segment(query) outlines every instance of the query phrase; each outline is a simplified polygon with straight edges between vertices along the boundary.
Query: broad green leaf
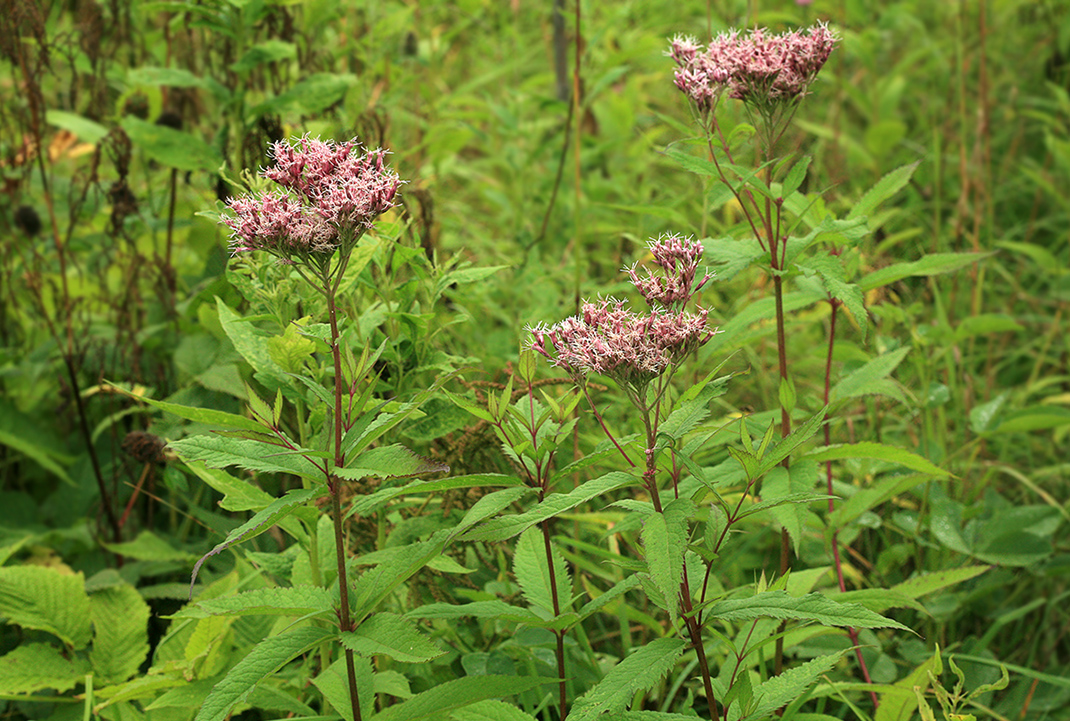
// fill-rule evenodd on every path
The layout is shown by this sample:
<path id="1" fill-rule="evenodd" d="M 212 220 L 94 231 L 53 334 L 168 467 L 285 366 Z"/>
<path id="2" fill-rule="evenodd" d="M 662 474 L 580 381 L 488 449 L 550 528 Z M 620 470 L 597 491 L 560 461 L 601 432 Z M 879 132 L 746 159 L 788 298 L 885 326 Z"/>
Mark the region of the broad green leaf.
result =
<path id="1" fill-rule="evenodd" d="M 209 616 L 249 616 L 253 615 L 274 616 L 304 616 L 329 614 L 334 610 L 337 600 L 337 593 L 333 594 L 325 588 L 303 585 L 289 587 L 262 588 L 243 592 L 233 596 L 227 596 L 199 601 L 184 608 L 174 615 L 174 618 L 201 618 Z"/>
<path id="2" fill-rule="evenodd" d="M 955 342 L 960 342 L 971 337 L 986 336 L 999 333 L 1016 332 L 1023 330 L 1023 326 L 1016 320 L 1007 314 L 997 313 L 970 315 L 965 318 L 956 326 L 954 336 Z"/>
<path id="3" fill-rule="evenodd" d="M 377 655 L 384 655 L 403 663 L 424 663 L 446 654 L 412 624 L 400 616 L 387 612 L 378 612 L 365 619 L 353 632 L 341 632 L 340 637 L 343 646 L 363 656 L 370 657 Z"/>
<path id="4" fill-rule="evenodd" d="M 399 585 L 405 582 L 441 553 L 448 536 L 448 531 L 438 531 L 429 540 L 412 544 L 401 548 L 391 559 L 364 572 L 353 585 L 352 603 L 355 614 L 359 617 L 370 612 Z"/>
<path id="5" fill-rule="evenodd" d="M 300 626 L 261 641 L 216 684 L 198 711 L 194 721 L 223 721 L 234 706 L 246 699 L 258 683 L 284 666 L 296 657 L 335 636 L 335 631 L 306 626 Z"/>
<path id="6" fill-rule="evenodd" d="M 735 621 L 762 618 L 773 618 L 783 620 L 813 621 L 826 626 L 865 628 L 895 628 L 907 631 L 911 630 L 895 621 L 883 617 L 857 604 L 840 604 L 820 594 L 814 593 L 795 598 L 782 591 L 765 591 L 748 598 L 717 601 L 709 606 L 707 612 L 708 617 Z"/>
<path id="7" fill-rule="evenodd" d="M 703 260 L 715 266 L 717 280 L 723 282 L 731 279 L 750 266 L 755 261 L 767 254 L 755 238 L 746 238 L 738 239 L 730 237 L 704 239 L 702 242 L 704 247 Z"/>
<path id="8" fill-rule="evenodd" d="M 628 591 L 641 586 L 641 578 L 636 574 L 631 574 L 605 592 L 594 598 L 582 607 L 578 613 L 582 620 L 603 608 L 605 605 L 618 598 Z"/>
<path id="9" fill-rule="evenodd" d="M 208 84 L 205 80 L 182 68 L 170 68 L 146 66 L 127 69 L 126 83 L 131 86 L 170 87 L 196 87 L 207 88 Z"/>
<path id="10" fill-rule="evenodd" d="M 251 439 L 225 437 L 217 435 L 198 435 L 170 442 L 169 446 L 188 463 L 199 461 L 212 468 L 223 468 L 235 466 L 248 470 L 266 473 L 286 473 L 296 475 L 318 483 L 325 483 L 326 475 L 323 466 L 327 462 L 321 458 L 318 463 L 309 460 L 319 454 L 309 449 L 292 450 Z"/>
<path id="11" fill-rule="evenodd" d="M 88 143 L 95 144 L 102 140 L 109 132 L 108 128 L 88 118 L 73 113 L 51 109 L 46 111 L 45 120 L 49 124 L 71 132 L 81 140 Z"/>
<path id="12" fill-rule="evenodd" d="M 912 693 L 907 694 L 886 692 L 881 694 L 881 703 L 874 715 L 874 721 L 912 721 L 917 705 L 917 697 Z M 926 689 L 930 682 L 930 674 L 938 668 L 939 660 L 939 650 L 933 657 L 923 662 L 906 676 L 895 683 L 895 688 L 910 691 L 916 688 Z"/>
<path id="13" fill-rule="evenodd" d="M 272 359 L 268 342 L 271 336 L 252 325 L 235 312 L 220 298 L 216 295 L 216 306 L 218 317 L 224 331 L 238 352 L 258 374 L 262 374 L 283 384 L 289 384 L 290 380 L 283 369 Z"/>
<path id="14" fill-rule="evenodd" d="M 679 610 L 679 598 L 685 552 L 688 539 L 688 523 L 696 508 L 689 498 L 682 497 L 674 500 L 665 506 L 662 513 L 653 513 L 646 517 L 641 536 L 646 562 L 652 577 L 666 603 L 671 621 L 675 625 Z"/>
<path id="15" fill-rule="evenodd" d="M 781 187 L 781 193 L 784 198 L 790 196 L 798 190 L 806 176 L 808 168 L 812 160 L 812 156 L 803 156 L 794 164 L 785 177 Z"/>
<path id="16" fill-rule="evenodd" d="M 624 472 L 611 472 L 600 477 L 584 483 L 567 494 L 555 493 L 548 496 L 538 505 L 526 512 L 517 515 L 493 519 L 469 531 L 464 537 L 469 540 L 496 541 L 505 540 L 521 533 L 532 526 L 609 492 L 636 483 L 634 477 Z"/>
<path id="17" fill-rule="evenodd" d="M 255 44 L 248 48 L 238 61 L 231 64 L 230 68 L 234 73 L 244 74 L 261 65 L 284 60 L 295 58 L 297 54 L 297 47 L 292 43 L 277 39 L 270 39 Z"/>
<path id="18" fill-rule="evenodd" d="M 714 354 L 724 353 L 726 349 L 739 348 L 756 339 L 774 335 L 776 325 L 767 322 L 775 317 L 775 299 L 769 296 L 748 304 L 719 327 L 719 332 L 706 343 L 700 353 L 700 358 L 705 359 Z M 825 300 L 824 293 L 803 290 L 785 293 L 783 299 L 784 312 L 789 314 L 808 306 Z"/>
<path id="19" fill-rule="evenodd" d="M 786 670 L 762 683 L 753 689 L 753 696 L 756 701 L 756 706 L 752 712 L 753 717 L 758 718 L 771 714 L 798 698 L 817 681 L 817 679 L 834 666 L 847 651 L 845 650 L 834 654 L 822 656 Z"/>
<path id="20" fill-rule="evenodd" d="M 953 586 L 976 577 L 992 568 L 988 566 L 966 566 L 953 569 L 922 574 L 902 582 L 892 587 L 891 591 L 916 599 L 928 594 Z"/>
<path id="21" fill-rule="evenodd" d="M 533 493 L 535 489 L 525 486 L 514 486 L 496 491 L 483 496 L 472 505 L 461 520 L 451 531 L 451 539 L 460 536 L 470 528 L 505 509 L 525 496 Z M 519 479 L 513 479 L 520 483 Z"/>
<path id="22" fill-rule="evenodd" d="M 980 261 L 990 256 L 992 253 L 931 253 L 918 260 L 893 264 L 867 274 L 858 280 L 858 285 L 864 292 L 887 285 L 907 277 L 918 276 L 931 276 L 951 272 Z"/>
<path id="23" fill-rule="evenodd" d="M 218 505 L 225 510 L 233 512 L 252 511 L 258 511 L 264 508 L 274 501 L 274 497 L 248 481 L 236 477 L 221 469 L 210 468 L 202 464 L 195 463 L 188 466 L 191 471 L 212 488 L 225 496 Z"/>
<path id="24" fill-rule="evenodd" d="M 902 166 L 890 172 L 883 177 L 857 202 L 853 206 L 847 217 L 852 219 L 871 215 L 877 207 L 893 196 L 907 184 L 920 163 L 918 160 L 917 162 Z"/>
<path id="25" fill-rule="evenodd" d="M 536 623 L 540 620 L 538 616 L 528 609 L 511 605 L 499 600 L 490 600 L 461 604 L 433 603 L 420 606 L 406 614 L 406 618 L 453 619 L 469 617 L 484 619 L 496 619 L 508 622 L 525 623 Z"/>
<path id="26" fill-rule="evenodd" d="M 658 638 L 642 646 L 611 669 L 601 681 L 577 700 L 569 715 L 570 721 L 593 721 L 605 712 L 614 713 L 622 711 L 633 699 L 636 693 L 651 688 L 670 672 L 688 645 L 681 638 Z"/>
<path id="27" fill-rule="evenodd" d="M 572 584 L 564 560 L 551 541 L 549 546 L 553 562 L 552 578 L 550 564 L 545 556 L 547 548 L 542 530 L 537 527 L 531 527 L 521 534 L 514 551 L 513 564 L 514 574 L 526 600 L 532 605 L 554 615 L 567 609 L 570 604 Z M 553 590 L 556 586 L 558 608 L 555 612 Z"/>
<path id="28" fill-rule="evenodd" d="M 411 476 L 416 474 L 449 471 L 448 465 L 420 456 L 400 444 L 394 444 L 364 450 L 351 460 L 347 460 L 345 468 L 336 468 L 333 472 L 341 478 L 357 480 L 370 476 L 376 476 L 382 478 L 393 478 Z"/>
<path id="29" fill-rule="evenodd" d="M 326 669 L 313 679 L 313 683 L 334 710 L 336 714 L 307 719 L 307 721 L 337 721 L 339 716 L 345 721 L 353 721 L 352 705 L 348 681 L 347 662 L 343 654 L 339 654 L 339 658 Z M 374 715 L 377 688 L 373 672 L 371 659 L 354 656 L 354 667 L 358 696 L 362 719 L 368 719 Z M 331 710 L 324 707 L 323 712 L 327 713 Z"/>
<path id="30" fill-rule="evenodd" d="M 823 408 L 806 421 L 794 429 L 790 435 L 776 442 L 761 458 L 756 476 L 762 476 L 792 454 L 816 434 L 825 421 L 826 409 Z"/>
<path id="31" fill-rule="evenodd" d="M 1047 405 L 1037 405 L 1004 415 L 993 429 L 987 431 L 984 435 L 1027 432 L 1057 428 L 1070 424 L 1070 409 Z"/>
<path id="32" fill-rule="evenodd" d="M 64 448 L 58 437 L 48 430 L 37 425 L 33 419 L 20 411 L 5 398 L 0 397 L 0 445 L 8 446 L 36 463 L 70 486 L 75 486 L 74 482 L 69 476 L 65 468 L 73 462 L 73 458 L 64 452 Z"/>
<path id="33" fill-rule="evenodd" d="M 164 540 L 150 531 L 142 530 L 134 540 L 120 543 L 102 543 L 102 545 L 110 551 L 128 558 L 143 561 L 188 561 L 197 558 L 194 554 L 176 549 Z"/>
<path id="34" fill-rule="evenodd" d="M 861 442 L 850 444 L 839 444 L 822 447 L 808 453 L 803 457 L 819 462 L 852 458 L 868 458 L 898 464 L 915 471 L 941 477 L 948 477 L 950 473 L 938 467 L 928 460 L 902 448 L 895 447 L 873 442 Z"/>
<path id="35" fill-rule="evenodd" d="M 252 109 L 251 116 L 258 117 L 271 113 L 297 113 L 305 115 L 316 115 L 342 99 L 347 91 L 357 80 L 356 76 L 351 74 L 316 73 L 293 85 L 290 89 L 269 98 Z"/>
<path id="36" fill-rule="evenodd" d="M 136 117 L 128 115 L 122 119 L 121 124 L 134 146 L 142 150 L 152 159 L 164 165 L 186 171 L 217 171 L 225 162 L 217 150 L 193 134 L 142 120 Z"/>
<path id="37" fill-rule="evenodd" d="M 437 721 L 453 710 L 482 701 L 522 693 L 546 683 L 556 682 L 556 679 L 531 676 L 483 675 L 464 677 L 443 683 L 400 703 L 390 707 L 372 717 L 369 721 L 419 721 L 425 719 Z"/>
<path id="38" fill-rule="evenodd" d="M 148 634 L 149 608 L 136 589 L 129 585 L 124 584 L 103 589 L 90 595 L 90 615 L 94 628 L 94 636 L 89 657 L 94 673 L 99 680 L 111 683 L 122 682 L 135 675 L 149 653 Z"/>
<path id="39" fill-rule="evenodd" d="M 889 376 L 911 350 L 911 346 L 907 346 L 878 357 L 868 362 L 839 381 L 831 391 L 830 396 L 831 402 L 848 398 L 860 397 L 872 393 L 876 383 Z"/>
<path id="40" fill-rule="evenodd" d="M 535 721 L 534 717 L 522 711 L 515 706 L 495 699 L 480 701 L 452 712 L 450 718 L 454 721 Z"/>
<path id="41" fill-rule="evenodd" d="M 4 694 L 27 694 L 48 689 L 63 692 L 73 689 L 76 685 L 84 681 L 88 668 L 87 663 L 80 657 L 67 658 L 57 647 L 43 643 L 23 643 L 4 656 L 0 656 L 0 688 Z"/>
<path id="42" fill-rule="evenodd" d="M 708 385 L 693 399 L 682 401 L 673 411 L 659 426 L 658 433 L 659 437 L 665 435 L 674 439 L 680 439 L 692 430 L 708 417 L 710 400 L 724 394 L 726 387 L 723 383 L 717 383 L 712 385 Z"/>
<path id="43" fill-rule="evenodd" d="M 807 511 L 802 505 L 824 497 L 812 493 L 816 483 L 818 471 L 816 463 L 806 460 L 801 460 L 792 464 L 789 469 L 778 466 L 770 470 L 762 482 L 762 501 L 747 513 L 759 511 L 758 506 L 769 507 L 774 518 L 787 531 L 797 556 L 804 531 Z"/>
<path id="44" fill-rule="evenodd" d="M 254 517 L 238 528 L 230 532 L 225 540 L 219 544 L 197 561 L 192 572 L 191 589 L 201 566 L 210 557 L 222 552 L 231 546 L 249 540 L 266 531 L 299 508 L 328 494 L 325 486 L 316 488 L 292 490 L 255 515 Z"/>
<path id="45" fill-rule="evenodd" d="M 62 572 L 52 567 L 27 565 L 0 568 L 0 616 L 6 617 L 7 622 L 31 629 L 50 633 L 75 649 L 82 649 L 89 643 L 91 632 L 88 597 L 85 590 L 85 580 L 82 573 L 72 574 Z"/>
<path id="46" fill-rule="evenodd" d="M 137 394 L 132 393 L 111 383 L 112 388 L 135 400 L 184 419 L 208 425 L 258 432 L 263 432 L 267 430 L 264 425 L 246 417 L 213 409 L 188 406 L 156 400 Z"/>
<path id="47" fill-rule="evenodd" d="M 823 286 L 830 296 L 842 304 L 858 324 L 863 343 L 866 339 L 868 328 L 868 314 L 865 307 L 863 292 L 858 286 L 847 281 L 846 269 L 839 257 L 821 253 L 811 256 L 797 266 L 806 274 L 816 274 Z"/>
<path id="48" fill-rule="evenodd" d="M 405 485 L 381 489 L 373 493 L 355 500 L 346 514 L 347 518 L 353 515 L 365 516 L 384 507 L 392 500 L 399 497 L 466 488 L 493 486 L 516 486 L 522 483 L 517 477 L 501 474 L 473 474 L 433 480 L 417 480 Z"/>

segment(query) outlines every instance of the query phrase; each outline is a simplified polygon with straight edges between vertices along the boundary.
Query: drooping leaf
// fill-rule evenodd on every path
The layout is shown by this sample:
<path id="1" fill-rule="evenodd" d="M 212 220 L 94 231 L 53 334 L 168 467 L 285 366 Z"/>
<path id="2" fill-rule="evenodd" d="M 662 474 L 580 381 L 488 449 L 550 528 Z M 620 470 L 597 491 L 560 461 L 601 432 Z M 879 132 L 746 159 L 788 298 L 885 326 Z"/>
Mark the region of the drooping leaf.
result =
<path id="1" fill-rule="evenodd" d="M 68 131 L 84 142 L 95 144 L 108 135 L 108 128 L 88 118 L 69 112 L 54 109 L 46 110 L 45 119 L 48 124 Z"/>
<path id="2" fill-rule="evenodd" d="M 688 643 L 679 638 L 658 638 L 641 647 L 610 670 L 601 681 L 577 700 L 568 716 L 571 721 L 595 721 L 603 712 L 615 713 L 623 710 L 632 700 L 637 692 L 646 690 L 657 684 L 673 667 L 686 648 Z"/>
<path id="3" fill-rule="evenodd" d="M 813 621 L 827 626 L 865 628 L 895 628 L 907 631 L 911 630 L 896 621 L 881 616 L 857 604 L 840 604 L 820 594 L 814 593 L 799 597 L 791 596 L 783 591 L 765 591 L 748 598 L 723 600 L 710 605 L 706 613 L 709 618 L 721 618 L 735 621 L 762 618 L 773 618 L 783 620 Z"/>
<path id="4" fill-rule="evenodd" d="M 26 565 L 0 568 L 0 616 L 6 617 L 7 621 L 29 629 L 44 631 L 53 635 L 75 649 L 82 649 L 90 642 L 91 626 L 89 611 L 89 599 L 85 589 L 85 580 L 83 574 L 65 574 L 52 567 Z"/>
<path id="5" fill-rule="evenodd" d="M 958 568 L 921 574 L 893 586 L 890 590 L 915 599 L 974 578 L 991 569 L 991 566 L 966 566 Z"/>
<path id="6" fill-rule="evenodd" d="M 812 492 L 817 480 L 817 464 L 807 460 L 795 461 L 787 470 L 781 466 L 771 469 L 762 482 L 762 500 L 760 506 L 769 502 L 772 515 L 788 534 L 797 555 L 798 554 L 806 520 L 806 509 L 802 504 L 821 498 Z"/>
<path id="7" fill-rule="evenodd" d="M 305 585 L 288 587 L 261 588 L 243 592 L 236 595 L 202 600 L 188 606 L 175 614 L 175 618 L 200 618 L 219 615 L 226 616 L 249 616 L 253 615 L 276 616 L 298 616 L 323 615 L 331 613 L 335 607 L 337 596 L 324 588 Z"/>
<path id="8" fill-rule="evenodd" d="M 809 453 L 804 457 L 819 462 L 851 458 L 869 458 L 898 464 L 915 471 L 939 477 L 948 477 L 950 473 L 940 468 L 927 459 L 904 449 L 873 442 L 860 442 L 851 444 L 836 444 L 819 448 Z"/>
<path id="9" fill-rule="evenodd" d="M 295 658 L 335 635 L 336 631 L 307 626 L 300 626 L 262 640 L 216 684 L 198 711 L 194 721 L 223 721 L 234 707 L 246 698 L 258 683 L 281 668 Z"/>
<path id="10" fill-rule="evenodd" d="M 712 265 L 716 273 L 716 279 L 723 282 L 733 278 L 767 253 L 755 238 L 743 238 L 724 237 L 703 239 L 703 259 Z"/>
<path id="11" fill-rule="evenodd" d="M 111 683 L 119 683 L 135 675 L 149 653 L 148 634 L 149 608 L 136 589 L 130 585 L 122 584 L 97 591 L 90 596 L 90 615 L 94 628 L 94 636 L 89 657 L 94 673 L 99 679 Z"/>
<path id="12" fill-rule="evenodd" d="M 420 606 L 406 614 L 406 618 L 453 619 L 471 617 L 483 619 L 499 619 L 503 621 L 523 623 L 530 622 L 537 622 L 540 618 L 529 609 L 511 605 L 499 600 L 489 600 L 461 604 L 433 603 Z"/>
<path id="13" fill-rule="evenodd" d="M 840 259 L 830 255 L 817 254 L 808 258 L 797 266 L 806 273 L 815 273 L 830 296 L 843 305 L 859 326 L 862 342 L 866 340 L 868 329 L 868 315 L 864 303 L 864 297 L 861 287 L 847 281 L 846 271 Z"/>
<path id="14" fill-rule="evenodd" d="M 22 643 L 0 659 L 0 689 L 9 694 L 28 694 L 48 689 L 64 693 L 84 681 L 89 665 L 80 657 L 67 658 L 53 645 L 42 643 Z"/>
<path id="15" fill-rule="evenodd" d="M 217 435 L 198 435 L 170 442 L 169 446 L 188 463 L 199 461 L 210 467 L 223 468 L 235 466 L 248 470 L 266 473 L 286 473 L 296 475 L 318 483 L 324 483 L 326 478 L 322 460 L 315 464 L 311 459 L 319 453 L 308 449 L 291 450 L 278 446 L 270 445 L 257 440 L 224 437 Z"/>
<path id="16" fill-rule="evenodd" d="M 412 624 L 400 616 L 387 612 L 378 612 L 365 619 L 353 632 L 342 632 L 339 637 L 345 647 L 363 656 L 384 655 L 404 663 L 424 663 L 446 654 Z"/>

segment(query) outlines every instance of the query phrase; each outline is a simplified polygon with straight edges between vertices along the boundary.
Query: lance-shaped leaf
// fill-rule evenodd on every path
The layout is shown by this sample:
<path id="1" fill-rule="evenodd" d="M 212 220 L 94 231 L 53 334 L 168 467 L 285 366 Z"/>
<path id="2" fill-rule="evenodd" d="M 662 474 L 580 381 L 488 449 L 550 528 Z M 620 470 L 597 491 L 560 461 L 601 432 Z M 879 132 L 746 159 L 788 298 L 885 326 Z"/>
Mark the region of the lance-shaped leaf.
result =
<path id="1" fill-rule="evenodd" d="M 774 444 L 761 458 L 756 477 L 763 475 L 788 457 L 817 433 L 825 419 L 825 409 L 821 409 L 809 419 L 794 430 L 790 435 Z"/>
<path id="2" fill-rule="evenodd" d="M 195 717 L 195 721 L 222 721 L 236 705 L 246 699 L 260 681 L 279 670 L 296 657 L 335 636 L 336 631 L 306 626 L 301 626 L 267 638 L 259 643 L 214 686 Z"/>
<path id="3" fill-rule="evenodd" d="M 593 721 L 605 713 L 616 713 L 622 711 L 632 700 L 637 692 L 646 690 L 657 684 L 673 667 L 688 644 L 680 638 L 658 638 L 643 646 L 619 663 L 605 675 L 601 681 L 577 700 L 569 715 L 570 721 Z"/>
<path id="4" fill-rule="evenodd" d="M 528 609 L 511 605 L 499 600 L 491 600 L 460 604 L 436 603 L 423 605 L 407 613 L 406 618 L 445 619 L 449 620 L 468 617 L 497 620 L 520 623 L 536 623 L 540 622 L 540 617 Z"/>
<path id="5" fill-rule="evenodd" d="M 902 361 L 910 351 L 911 345 L 899 349 L 875 358 L 842 379 L 831 391 L 830 398 L 832 402 L 839 400 L 878 393 L 884 393 L 898 399 L 903 400 L 903 395 L 893 386 L 890 393 L 883 382 Z"/>
<path id="6" fill-rule="evenodd" d="M 679 611 L 679 598 L 684 558 L 688 537 L 688 521 L 694 513 L 694 505 L 689 498 L 682 497 L 667 504 L 663 513 L 653 513 L 645 517 L 641 536 L 647 564 L 669 612 L 671 621 L 675 624 Z"/>
<path id="7" fill-rule="evenodd" d="M 827 626 L 864 628 L 893 628 L 910 631 L 908 627 L 873 612 L 858 604 L 844 604 L 838 603 L 820 594 L 812 593 L 800 597 L 792 596 L 784 591 L 765 591 L 748 598 L 723 600 L 711 604 L 706 611 L 706 618 L 718 618 L 733 621 L 773 618 L 783 620 L 813 621 Z"/>
<path id="8" fill-rule="evenodd" d="M 230 532 L 225 540 L 206 554 L 195 564 L 191 579 L 191 592 L 200 568 L 208 558 L 221 552 L 236 544 L 251 539 L 262 533 L 304 505 L 326 495 L 328 490 L 324 487 L 318 487 L 307 489 L 295 489 L 275 501 L 237 529 Z"/>
<path id="9" fill-rule="evenodd" d="M 305 585 L 255 589 L 234 595 L 200 601 L 183 608 L 172 617 L 177 618 L 203 618 L 209 616 L 245 616 L 254 615 L 277 616 L 303 616 L 328 614 L 333 611 L 337 600 L 337 593 L 332 593 L 324 588 Z"/>
<path id="10" fill-rule="evenodd" d="M 322 454 L 311 449 L 297 448 L 293 450 L 278 446 L 269 445 L 260 441 L 241 438 L 229 438 L 216 435 L 199 435 L 168 443 L 186 462 L 200 461 L 213 468 L 222 468 L 237 466 L 246 470 L 269 473 L 289 473 L 320 483 L 324 482 L 326 475 L 323 467 L 310 460 Z"/>
<path id="11" fill-rule="evenodd" d="M 797 265 L 807 275 L 816 274 L 828 294 L 844 306 L 858 324 L 863 343 L 866 339 L 868 328 L 868 314 L 865 307 L 863 292 L 858 286 L 847 281 L 846 270 L 839 258 L 829 255 L 818 255 L 807 258 L 805 262 Z"/>
<path id="12" fill-rule="evenodd" d="M 513 560 L 514 574 L 526 600 L 531 604 L 551 614 L 566 610 L 570 604 L 572 584 L 564 561 L 560 553 L 551 543 L 550 547 L 553 564 L 552 572 L 547 560 L 545 540 L 541 529 L 533 526 L 523 533 L 517 541 Z M 554 608 L 554 587 L 557 593 L 558 609 Z"/>
<path id="13" fill-rule="evenodd" d="M 912 470 L 940 477 L 948 477 L 950 473 L 940 468 L 925 458 L 904 449 L 873 442 L 861 442 L 850 444 L 836 444 L 819 448 L 803 457 L 819 462 L 851 458 L 869 458 L 899 464 Z"/>
<path id="14" fill-rule="evenodd" d="M 753 697 L 757 702 L 749 717 L 756 718 L 764 718 L 798 698 L 815 683 L 818 678 L 832 668 L 848 650 L 844 650 L 833 654 L 822 656 L 787 670 L 769 679 L 753 689 Z"/>
<path id="15" fill-rule="evenodd" d="M 921 161 L 917 161 L 900 167 L 888 173 L 879 180 L 860 200 L 853 204 L 847 218 L 851 219 L 864 217 L 871 214 L 878 206 L 893 196 L 907 184 Z"/>
<path id="16" fill-rule="evenodd" d="M 482 701 L 522 693 L 546 683 L 554 683 L 557 679 L 532 676 L 523 677 L 517 676 L 483 675 L 460 678 L 444 683 L 388 708 L 372 717 L 371 721 L 421 721 L 425 719 L 436 721 L 446 718 L 450 711 Z"/>
<path id="17" fill-rule="evenodd" d="M 400 616 L 387 612 L 379 612 L 364 620 L 355 631 L 341 633 L 340 638 L 343 646 L 363 656 L 384 655 L 401 662 L 412 663 L 423 663 L 439 657 L 446 653 L 433 643 L 412 624 Z"/>
<path id="18" fill-rule="evenodd" d="M 517 477 L 500 474 L 470 474 L 456 477 L 431 480 L 416 480 L 405 485 L 381 489 L 371 494 L 355 499 L 351 507 L 346 513 L 346 518 L 355 515 L 365 516 L 382 508 L 392 500 L 399 497 L 466 488 L 492 486 L 516 486 L 522 483 Z"/>
<path id="19" fill-rule="evenodd" d="M 951 272 L 988 258 L 993 253 L 931 253 L 918 260 L 893 264 L 869 273 L 858 280 L 858 284 L 864 292 L 887 285 L 907 277 L 918 276 L 931 276 Z"/>
<path id="20" fill-rule="evenodd" d="M 505 540 L 521 533 L 532 526 L 609 492 L 635 483 L 635 479 L 629 474 L 621 472 L 611 472 L 583 484 L 566 494 L 556 493 L 546 497 L 542 502 L 526 512 L 513 516 L 497 518 L 477 527 L 465 534 L 465 538 L 472 540 L 495 541 Z"/>
<path id="21" fill-rule="evenodd" d="M 108 385 L 120 393 L 139 402 L 145 403 L 155 408 L 187 420 L 214 426 L 258 432 L 265 432 L 265 425 L 244 416 L 212 409 L 189 406 L 156 400 L 129 391 L 118 385 L 110 383 Z"/>
<path id="22" fill-rule="evenodd" d="M 399 585 L 407 580 L 440 554 L 448 537 L 448 529 L 434 533 L 429 540 L 408 545 L 396 550 L 388 560 L 364 572 L 356 582 L 351 596 L 355 615 L 359 618 L 372 610 Z"/>
<path id="23" fill-rule="evenodd" d="M 449 465 L 420 456 L 400 444 L 395 444 L 365 450 L 347 462 L 345 468 L 337 468 L 332 472 L 344 479 L 357 480 L 370 476 L 385 478 L 393 478 L 411 476 L 416 474 L 449 471 Z"/>

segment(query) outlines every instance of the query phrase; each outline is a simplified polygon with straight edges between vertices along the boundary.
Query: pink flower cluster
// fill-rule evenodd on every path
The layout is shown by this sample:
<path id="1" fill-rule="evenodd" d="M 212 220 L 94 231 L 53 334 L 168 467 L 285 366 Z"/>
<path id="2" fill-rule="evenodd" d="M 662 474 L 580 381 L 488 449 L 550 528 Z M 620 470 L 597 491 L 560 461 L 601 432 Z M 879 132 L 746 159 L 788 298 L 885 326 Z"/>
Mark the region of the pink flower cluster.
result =
<path id="1" fill-rule="evenodd" d="M 282 141 L 274 143 L 270 151 L 276 164 L 260 173 L 281 186 L 282 190 L 229 199 L 228 206 L 234 215 L 225 215 L 221 220 L 233 230 L 232 252 L 264 250 L 282 256 L 333 252 L 344 240 L 359 237 L 380 214 L 391 208 L 400 182 L 396 173 L 385 167 L 383 150 L 366 151 L 355 139 L 340 144 L 306 137 L 299 139 L 294 147 Z"/>
<path id="2" fill-rule="evenodd" d="M 742 35 L 737 29 L 720 35 L 704 49 L 694 38 L 679 36 L 672 39 L 669 54 L 679 67 L 675 72 L 675 84 L 704 112 L 711 111 L 726 90 L 730 97 L 761 105 L 776 102 L 794 101 L 805 94 L 837 44 L 839 38 L 824 24 L 819 24 L 805 30 L 774 34 L 760 28 Z"/>
<path id="3" fill-rule="evenodd" d="M 643 388 L 671 365 L 677 364 L 707 341 L 714 334 L 707 326 L 708 311 L 700 308 L 696 313 L 683 312 L 682 307 L 709 278 L 708 273 L 698 285 L 694 284 L 695 273 L 702 248 L 701 243 L 670 234 L 652 242 L 650 248 L 656 263 L 666 271 L 666 278 L 659 278 L 650 274 L 642 279 L 637 276 L 634 266 L 628 270 L 636 286 L 653 307 L 647 315 L 640 315 L 626 308 L 625 302 L 611 298 L 582 304 L 581 315 L 568 318 L 552 326 L 541 325 L 531 328 L 533 348 L 578 379 L 591 372 L 598 373 L 635 388 Z M 547 347 L 548 341 L 553 353 Z"/>
<path id="4" fill-rule="evenodd" d="M 656 265 L 663 269 L 665 275 L 656 275 L 648 269 L 645 277 L 640 278 L 636 272 L 638 262 L 625 269 L 635 286 L 651 306 L 661 306 L 667 308 L 679 308 L 686 304 L 713 276 L 708 273 L 695 285 L 695 278 L 699 260 L 703 252 L 703 247 L 699 241 L 674 234 L 668 234 L 648 244 Z"/>

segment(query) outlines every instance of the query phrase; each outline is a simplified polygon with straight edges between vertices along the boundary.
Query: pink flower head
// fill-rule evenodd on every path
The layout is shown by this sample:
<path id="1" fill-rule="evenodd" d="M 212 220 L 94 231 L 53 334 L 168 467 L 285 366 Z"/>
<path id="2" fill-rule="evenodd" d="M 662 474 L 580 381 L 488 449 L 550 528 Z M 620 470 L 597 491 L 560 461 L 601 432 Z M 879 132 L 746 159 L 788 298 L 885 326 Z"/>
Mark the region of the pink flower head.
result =
<path id="1" fill-rule="evenodd" d="M 823 23 L 809 28 L 777 35 L 760 28 L 741 35 L 737 29 L 721 34 L 704 49 L 688 39 L 673 38 L 669 53 L 679 67 L 675 72 L 675 84 L 703 111 L 710 111 L 725 90 L 731 97 L 756 105 L 783 102 L 793 102 L 805 95 L 838 42 L 837 36 Z"/>
<path id="2" fill-rule="evenodd" d="M 703 250 L 702 244 L 692 238 L 686 238 L 677 234 L 665 234 L 648 244 L 655 263 L 664 271 L 664 275 L 656 275 L 647 269 L 645 277 L 640 278 L 637 272 L 638 263 L 625 269 L 637 289 L 651 305 L 667 308 L 682 308 L 713 276 L 705 273 L 702 279 L 695 283 L 696 273 Z"/>
<path id="3" fill-rule="evenodd" d="M 254 250 L 265 250 L 281 256 L 332 252 L 345 242 L 355 240 L 368 229 L 379 215 L 392 207 L 400 181 L 396 173 L 385 167 L 383 150 L 366 151 L 355 139 L 340 144 L 304 136 L 293 145 L 280 141 L 273 144 L 270 152 L 276 164 L 260 172 L 262 176 L 276 182 L 282 188 L 278 191 L 228 200 L 228 206 L 234 214 L 221 219 L 233 230 L 232 249 L 235 253 Z"/>

